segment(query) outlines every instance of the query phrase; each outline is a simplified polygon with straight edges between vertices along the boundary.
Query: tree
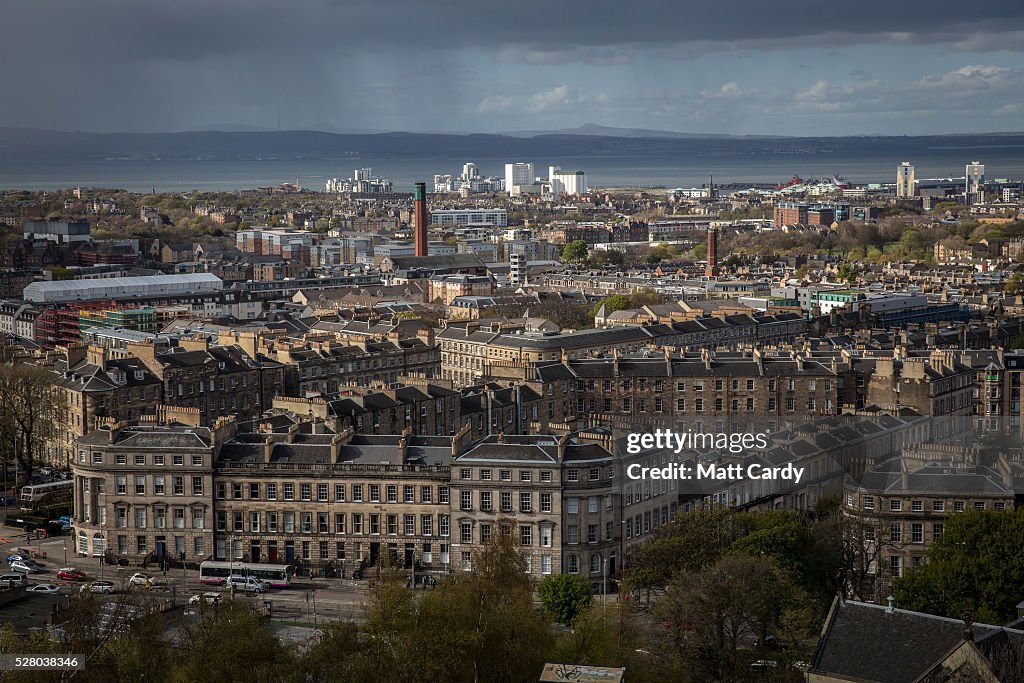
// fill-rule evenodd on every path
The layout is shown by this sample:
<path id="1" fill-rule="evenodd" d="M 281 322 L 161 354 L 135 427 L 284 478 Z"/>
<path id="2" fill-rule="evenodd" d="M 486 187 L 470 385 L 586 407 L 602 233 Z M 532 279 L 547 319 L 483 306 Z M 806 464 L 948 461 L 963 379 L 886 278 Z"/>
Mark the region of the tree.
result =
<path id="1" fill-rule="evenodd" d="M 559 624 L 572 625 L 580 614 L 590 607 L 593 601 L 593 591 L 590 583 L 581 576 L 574 574 L 560 574 L 546 576 L 538 586 L 538 594 L 543 607 Z"/>
<path id="2" fill-rule="evenodd" d="M 25 472 L 31 472 L 42 450 L 56 438 L 60 426 L 66 418 L 67 408 L 65 394 L 55 385 L 55 375 L 50 371 L 39 366 L 19 363 L 0 366 L 0 437 L 5 444 L 9 444 L 17 462 Z"/>
<path id="3" fill-rule="evenodd" d="M 197 622 L 182 628 L 175 665 L 170 676 L 171 681 L 183 683 L 199 680 L 213 680 L 229 682 L 277 681 L 286 679 L 289 672 L 295 669 L 293 653 L 282 645 L 271 629 L 269 623 L 256 613 L 252 604 L 242 600 L 225 600 L 211 610 L 204 610 Z"/>
<path id="4" fill-rule="evenodd" d="M 959 619 L 969 614 L 977 622 L 1004 623 L 1016 617 L 1016 605 L 1020 600 L 1020 588 L 1024 583 L 1024 556 L 1020 552 L 1020 539 L 1024 537 L 1024 509 L 1012 512 L 972 510 L 953 516 L 946 521 L 943 533 L 927 552 L 926 563 L 893 582 L 893 594 L 900 607 Z"/>
<path id="5" fill-rule="evenodd" d="M 735 681 L 742 667 L 741 651 L 750 651 L 751 646 L 767 643 L 770 635 L 779 642 L 797 643 L 811 634 L 814 622 L 807 607 L 806 595 L 788 574 L 768 558 L 737 554 L 727 556 L 699 571 L 680 574 L 667 586 L 666 595 L 656 603 L 656 613 L 665 620 L 677 657 L 693 662 L 699 671 L 698 679 L 713 678 L 722 681 Z"/>
<path id="6" fill-rule="evenodd" d="M 586 243 L 582 240 L 575 240 L 565 245 L 562 250 L 561 255 L 563 261 L 573 263 L 581 263 L 587 258 L 588 250 Z"/>
<path id="7" fill-rule="evenodd" d="M 851 283 L 856 279 L 858 272 L 856 267 L 848 263 L 841 263 L 837 270 L 837 277 L 838 279 L 847 283 Z"/>

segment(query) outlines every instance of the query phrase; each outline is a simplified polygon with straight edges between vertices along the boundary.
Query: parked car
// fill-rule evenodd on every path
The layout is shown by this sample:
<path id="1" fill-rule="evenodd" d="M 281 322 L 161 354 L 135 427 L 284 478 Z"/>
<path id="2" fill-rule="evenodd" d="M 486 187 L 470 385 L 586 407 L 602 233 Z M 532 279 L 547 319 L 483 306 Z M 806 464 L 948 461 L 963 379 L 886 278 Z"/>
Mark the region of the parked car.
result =
<path id="1" fill-rule="evenodd" d="M 226 585 L 240 591 L 259 593 L 265 592 L 270 587 L 269 583 L 253 577 L 241 576 L 234 575 L 228 577 Z"/>
<path id="2" fill-rule="evenodd" d="M 28 584 L 27 576 L 26 573 L 15 572 L 0 574 L 0 587 L 24 586 Z"/>
<path id="3" fill-rule="evenodd" d="M 30 558 L 19 554 L 12 554 L 7 557 L 6 560 L 9 564 L 10 563 L 18 561 L 23 561 Z"/>
<path id="4" fill-rule="evenodd" d="M 73 567 L 65 567 L 58 570 L 57 575 L 59 579 L 70 581 L 82 581 L 87 578 L 85 573 Z"/>
<path id="5" fill-rule="evenodd" d="M 105 594 L 112 594 L 116 592 L 116 587 L 114 583 L 109 581 L 102 580 L 100 581 L 96 581 L 86 584 L 81 587 L 80 592 L 84 592 Z"/>
<path id="6" fill-rule="evenodd" d="M 34 562 L 26 559 L 27 560 L 20 560 L 9 563 L 11 571 L 29 573 L 33 574 L 42 572 L 42 568 Z"/>
<path id="7" fill-rule="evenodd" d="M 188 600 L 189 605 L 197 605 L 201 603 L 217 605 L 222 599 L 221 594 L 213 592 L 204 592 L 204 593 L 192 595 Z"/>
<path id="8" fill-rule="evenodd" d="M 54 584 L 42 583 L 27 587 L 25 592 L 49 594 L 58 594 L 60 591 L 60 587 Z"/>
<path id="9" fill-rule="evenodd" d="M 154 577 L 141 572 L 136 572 L 129 580 L 130 585 L 137 585 L 145 587 L 151 587 L 154 583 Z"/>

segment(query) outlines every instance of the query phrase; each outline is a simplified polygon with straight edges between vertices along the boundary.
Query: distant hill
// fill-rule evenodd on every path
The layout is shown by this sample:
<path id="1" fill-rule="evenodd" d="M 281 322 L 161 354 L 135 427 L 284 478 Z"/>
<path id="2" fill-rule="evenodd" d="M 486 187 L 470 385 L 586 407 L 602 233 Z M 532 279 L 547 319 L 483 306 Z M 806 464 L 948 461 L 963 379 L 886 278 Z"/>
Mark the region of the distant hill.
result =
<path id="1" fill-rule="evenodd" d="M 534 137 L 544 135 L 575 135 L 625 138 L 693 138 L 704 139 L 727 138 L 770 137 L 776 136 L 740 136 L 724 134 L 706 133 L 694 133 L 651 129 L 610 127 L 592 123 L 586 123 L 575 128 L 544 131 L 511 131 L 502 134 L 514 137 Z"/>
<path id="2" fill-rule="evenodd" d="M 339 133 L 308 131 L 212 131 L 165 133 L 119 133 L 103 134 L 0 127 L 0 157 L 5 163 L 27 161 L 88 161 L 110 159 L 165 159 L 244 160 L 267 159 L 338 159 L 360 157 L 375 159 L 547 159 L 625 156 L 677 158 L 681 155 L 726 157 L 733 156 L 755 157 L 785 154 L 844 156 L 853 158 L 876 155 L 913 159 L 915 152 L 962 149 L 965 156 L 981 157 L 986 149 L 1024 148 L 1024 133 L 901 137 L 820 137 L 812 138 L 701 136 L 636 129 L 609 129 L 598 126 L 586 126 L 568 131 L 539 132 L 529 137 L 497 134 L 374 133 Z"/>

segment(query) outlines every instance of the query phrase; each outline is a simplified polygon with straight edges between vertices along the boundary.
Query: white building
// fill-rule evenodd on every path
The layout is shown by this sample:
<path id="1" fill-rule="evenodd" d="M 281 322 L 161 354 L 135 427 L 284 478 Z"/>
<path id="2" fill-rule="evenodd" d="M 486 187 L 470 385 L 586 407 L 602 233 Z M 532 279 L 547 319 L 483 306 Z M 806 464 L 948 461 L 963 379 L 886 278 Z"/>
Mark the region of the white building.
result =
<path id="1" fill-rule="evenodd" d="M 25 287 L 23 297 L 26 301 L 39 302 L 82 301 L 101 299 L 118 299 L 136 296 L 142 298 L 175 295 L 187 295 L 201 292 L 220 291 L 223 287 L 222 279 L 211 273 L 194 273 L 190 274 L 108 278 L 89 280 L 48 281 L 34 282 Z"/>
<path id="2" fill-rule="evenodd" d="M 503 227 L 507 226 L 507 210 L 503 208 L 489 208 L 485 209 L 436 209 L 430 211 L 430 223 L 445 226 L 456 226 L 489 225 Z"/>
<path id="3" fill-rule="evenodd" d="M 515 186 L 523 186 L 532 185 L 535 180 L 535 172 L 533 163 L 517 162 L 505 164 L 505 190 L 512 194 Z"/>
<path id="4" fill-rule="evenodd" d="M 463 165 L 463 167 L 461 179 L 467 181 L 473 180 L 479 178 L 480 176 L 478 168 L 475 163 L 468 162 Z"/>
<path id="5" fill-rule="evenodd" d="M 985 181 L 985 166 L 977 160 L 966 165 L 966 176 L 965 191 L 967 194 L 968 201 L 983 201 L 981 195 Z"/>
<path id="6" fill-rule="evenodd" d="M 509 281 L 511 285 L 517 285 L 526 284 L 527 278 L 527 268 L 528 262 L 526 254 L 522 250 L 516 249 L 509 254 L 510 264 Z"/>
<path id="7" fill-rule="evenodd" d="M 585 194 L 587 191 L 585 171 L 562 171 L 558 166 L 551 166 L 549 169 L 549 183 L 552 194 L 561 195 L 574 195 Z"/>
<path id="8" fill-rule="evenodd" d="M 896 190 L 897 197 L 911 197 L 915 196 L 915 167 L 905 160 L 897 169 Z"/>

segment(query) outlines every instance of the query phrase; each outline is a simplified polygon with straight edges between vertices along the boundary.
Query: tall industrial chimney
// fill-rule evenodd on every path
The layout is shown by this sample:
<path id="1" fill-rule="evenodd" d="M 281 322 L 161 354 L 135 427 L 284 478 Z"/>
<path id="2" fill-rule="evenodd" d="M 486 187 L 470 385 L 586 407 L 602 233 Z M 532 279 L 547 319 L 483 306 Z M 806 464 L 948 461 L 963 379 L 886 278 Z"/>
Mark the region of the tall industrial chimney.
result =
<path id="1" fill-rule="evenodd" d="M 711 227 L 707 233 L 707 247 L 706 251 L 707 263 L 705 274 L 708 277 L 713 277 L 718 274 L 718 270 L 717 266 L 718 262 L 717 248 L 718 244 L 718 233 L 717 228 Z"/>
<path id="2" fill-rule="evenodd" d="M 426 204 L 426 194 L 425 183 L 421 182 L 416 182 L 414 188 L 414 222 L 415 256 L 428 256 L 427 231 L 427 224 L 428 222 Z"/>

